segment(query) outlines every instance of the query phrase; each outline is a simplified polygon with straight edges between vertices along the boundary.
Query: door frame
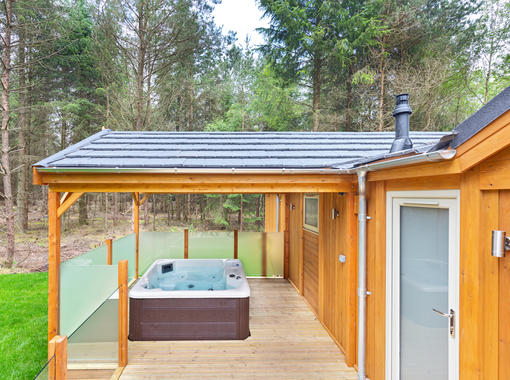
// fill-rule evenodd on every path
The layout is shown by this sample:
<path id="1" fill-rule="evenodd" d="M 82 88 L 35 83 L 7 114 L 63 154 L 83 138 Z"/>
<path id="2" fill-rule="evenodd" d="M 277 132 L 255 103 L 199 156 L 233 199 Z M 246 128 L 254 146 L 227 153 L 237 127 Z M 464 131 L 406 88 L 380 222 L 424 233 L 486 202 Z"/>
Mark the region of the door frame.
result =
<path id="1" fill-rule="evenodd" d="M 442 208 L 446 206 L 449 210 L 449 305 L 455 312 L 455 337 L 449 339 L 449 360 L 448 364 L 449 380 L 458 380 L 459 376 L 459 294 L 460 279 L 459 274 L 460 255 L 459 251 L 460 243 L 460 190 L 425 190 L 423 191 L 387 191 L 386 216 L 386 330 L 386 361 L 385 371 L 387 380 L 392 380 L 399 372 L 399 357 L 398 353 L 399 337 L 398 329 L 392 326 L 399 326 L 399 304 L 398 299 L 400 290 L 397 286 L 399 277 L 394 277 L 395 271 L 399 269 L 400 260 L 395 261 L 393 256 L 394 248 L 399 248 L 400 218 L 395 221 L 394 216 L 394 200 L 414 202 L 413 207 Z M 403 202 L 395 206 L 400 207 Z M 452 284 L 457 285 L 452 289 Z"/>

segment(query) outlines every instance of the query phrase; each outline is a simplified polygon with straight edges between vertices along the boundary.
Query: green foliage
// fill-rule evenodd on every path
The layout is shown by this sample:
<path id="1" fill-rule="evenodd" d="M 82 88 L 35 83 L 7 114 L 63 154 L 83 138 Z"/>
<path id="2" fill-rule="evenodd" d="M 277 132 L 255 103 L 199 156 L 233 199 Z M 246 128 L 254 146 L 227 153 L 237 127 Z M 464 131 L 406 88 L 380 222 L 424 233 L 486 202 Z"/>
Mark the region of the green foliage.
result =
<path id="1" fill-rule="evenodd" d="M 32 379 L 46 362 L 47 338 L 47 273 L 32 273 L 30 274 L 18 274 L 0 275 L 0 327 L 1 334 L 0 340 L 0 379 Z"/>

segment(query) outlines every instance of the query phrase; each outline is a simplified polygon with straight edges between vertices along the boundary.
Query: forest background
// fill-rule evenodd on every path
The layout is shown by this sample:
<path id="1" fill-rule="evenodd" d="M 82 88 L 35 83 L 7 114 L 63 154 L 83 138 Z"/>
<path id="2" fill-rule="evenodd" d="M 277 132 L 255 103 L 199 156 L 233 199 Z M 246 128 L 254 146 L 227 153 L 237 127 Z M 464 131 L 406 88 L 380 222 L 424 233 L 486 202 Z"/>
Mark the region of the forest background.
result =
<path id="1" fill-rule="evenodd" d="M 105 128 L 114 130 L 193 131 L 393 131 L 394 95 L 407 91 L 411 96 L 413 130 L 450 130 L 510 84 L 510 2 L 501 0 L 259 0 L 258 5 L 267 17 L 269 26 L 262 31 L 266 43 L 254 47 L 249 39 L 238 41 L 237 36 L 216 25 L 212 12 L 220 0 L 3 0 L 0 9 L 1 101 L 1 172 L 0 261 L 4 270 L 44 270 L 45 248 L 46 187 L 32 186 L 31 164 Z M 150 230 L 183 228 L 261 230 L 264 210 L 263 195 L 168 195 L 152 195 L 143 207 L 144 228 Z M 63 258 L 72 256 L 107 237 L 117 237 L 130 231 L 131 194 L 86 194 L 63 220 L 63 232 L 73 238 L 63 243 Z"/>

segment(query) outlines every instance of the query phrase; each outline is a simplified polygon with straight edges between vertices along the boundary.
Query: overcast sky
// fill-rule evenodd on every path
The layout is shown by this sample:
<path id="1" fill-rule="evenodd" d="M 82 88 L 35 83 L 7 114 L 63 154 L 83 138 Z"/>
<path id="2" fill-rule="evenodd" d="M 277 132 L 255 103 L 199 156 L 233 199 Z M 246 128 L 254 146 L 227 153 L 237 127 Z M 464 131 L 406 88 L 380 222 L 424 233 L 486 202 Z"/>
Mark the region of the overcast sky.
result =
<path id="1" fill-rule="evenodd" d="M 223 25 L 223 31 L 225 35 L 230 30 L 236 32 L 239 44 L 243 44 L 247 34 L 250 39 L 250 45 L 253 46 L 264 43 L 263 37 L 254 30 L 259 27 L 267 27 L 268 23 L 266 19 L 262 19 L 263 13 L 259 10 L 256 0 L 222 0 L 221 4 L 217 5 L 213 13 L 217 25 Z"/>

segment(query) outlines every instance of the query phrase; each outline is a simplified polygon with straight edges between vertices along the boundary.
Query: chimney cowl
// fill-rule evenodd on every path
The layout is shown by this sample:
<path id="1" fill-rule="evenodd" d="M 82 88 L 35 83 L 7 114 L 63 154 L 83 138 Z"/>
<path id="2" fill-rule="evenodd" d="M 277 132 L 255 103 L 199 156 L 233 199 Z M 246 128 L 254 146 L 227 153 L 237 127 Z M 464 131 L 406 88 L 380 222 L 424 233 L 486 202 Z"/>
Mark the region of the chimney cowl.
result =
<path id="1" fill-rule="evenodd" d="M 409 137 L 409 118 L 412 113 L 412 110 L 409 104 L 409 94 L 400 94 L 396 96 L 396 105 L 392 115 L 395 117 L 395 139 L 392 144 L 390 151 L 390 153 L 396 152 L 412 148 L 413 145 L 411 140 Z"/>

